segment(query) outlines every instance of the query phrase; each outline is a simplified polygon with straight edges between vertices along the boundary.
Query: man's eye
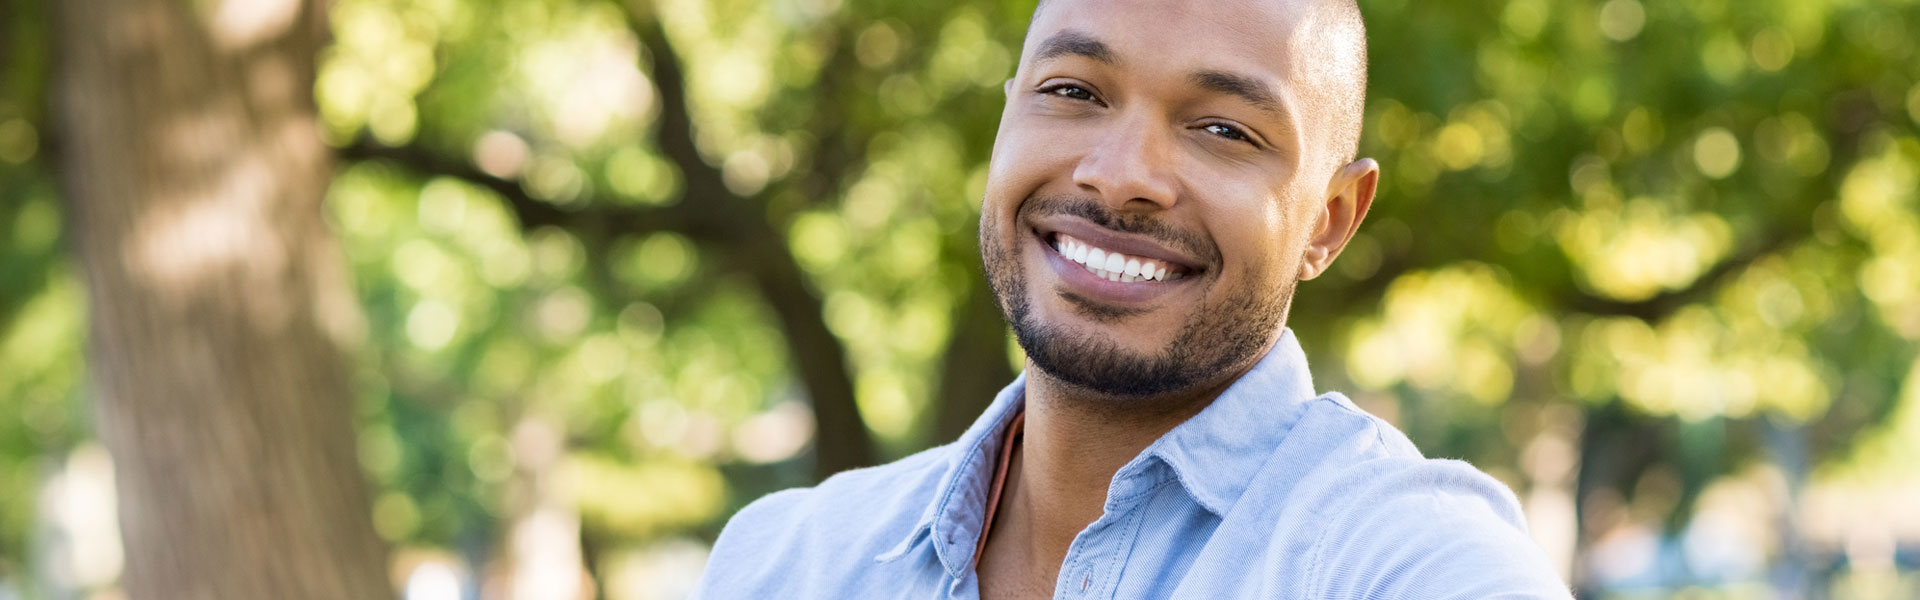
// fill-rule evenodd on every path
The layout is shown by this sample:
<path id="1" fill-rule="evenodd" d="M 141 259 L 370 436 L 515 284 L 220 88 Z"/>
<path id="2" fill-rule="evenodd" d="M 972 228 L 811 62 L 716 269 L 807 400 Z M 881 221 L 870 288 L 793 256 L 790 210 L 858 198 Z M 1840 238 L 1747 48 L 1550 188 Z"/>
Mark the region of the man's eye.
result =
<path id="1" fill-rule="evenodd" d="M 1211 133 L 1230 140 L 1246 142 L 1251 142 L 1251 138 L 1241 130 L 1232 126 L 1218 123 L 1205 125 L 1203 129 Z"/>
<path id="2" fill-rule="evenodd" d="M 1070 84 L 1062 84 L 1043 88 L 1039 93 L 1064 97 L 1079 100 L 1093 100 L 1094 98 L 1091 92 L 1082 86 Z"/>

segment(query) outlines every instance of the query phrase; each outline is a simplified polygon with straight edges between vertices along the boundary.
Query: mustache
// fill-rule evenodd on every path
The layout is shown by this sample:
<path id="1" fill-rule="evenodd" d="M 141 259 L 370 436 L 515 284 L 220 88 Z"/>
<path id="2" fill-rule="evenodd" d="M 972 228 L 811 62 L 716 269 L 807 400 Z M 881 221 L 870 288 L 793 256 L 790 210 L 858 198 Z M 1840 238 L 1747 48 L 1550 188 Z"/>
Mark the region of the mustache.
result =
<path id="1" fill-rule="evenodd" d="M 1080 217 L 1104 228 L 1119 232 L 1145 236 L 1190 255 L 1204 259 L 1208 265 L 1219 263 L 1220 258 L 1218 248 L 1201 235 L 1172 226 L 1161 220 L 1144 214 L 1123 215 L 1112 210 L 1099 200 L 1084 196 L 1060 195 L 1030 196 L 1023 204 L 1021 211 L 1033 216 L 1048 216 L 1059 215 Z"/>

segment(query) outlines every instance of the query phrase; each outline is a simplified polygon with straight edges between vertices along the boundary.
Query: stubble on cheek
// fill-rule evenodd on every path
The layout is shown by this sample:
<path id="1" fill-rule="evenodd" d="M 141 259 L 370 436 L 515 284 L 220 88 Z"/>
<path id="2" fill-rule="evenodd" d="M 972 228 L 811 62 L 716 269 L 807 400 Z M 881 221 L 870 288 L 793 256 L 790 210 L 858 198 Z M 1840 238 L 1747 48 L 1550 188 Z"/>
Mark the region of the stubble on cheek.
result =
<path id="1" fill-rule="evenodd" d="M 1005 226 L 982 214 L 978 244 L 981 250 L 983 267 L 990 290 L 994 295 L 1005 320 L 1011 324 L 1024 317 L 1028 310 L 1024 280 L 1024 272 L 1015 250 L 1007 245 Z"/>

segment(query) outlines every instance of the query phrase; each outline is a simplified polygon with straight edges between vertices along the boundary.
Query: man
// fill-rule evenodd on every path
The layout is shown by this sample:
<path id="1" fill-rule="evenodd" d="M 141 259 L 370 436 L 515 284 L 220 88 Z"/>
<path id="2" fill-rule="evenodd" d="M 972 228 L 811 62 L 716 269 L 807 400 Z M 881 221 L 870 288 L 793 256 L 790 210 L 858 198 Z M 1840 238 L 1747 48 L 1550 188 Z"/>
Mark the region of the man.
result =
<path id="1" fill-rule="evenodd" d="M 1046 0 L 1035 12 L 1003 113 L 981 216 L 980 241 L 989 281 L 1028 358 L 1028 366 L 959 441 L 885 466 L 839 474 L 816 488 L 775 493 L 743 509 L 721 533 L 698 595 L 708 598 L 1411 598 L 1568 597 L 1568 592 L 1530 541 L 1510 490 L 1464 463 L 1424 459 L 1400 432 L 1334 393 L 1315 397 L 1301 348 L 1284 325 L 1296 283 L 1322 274 L 1355 232 L 1372 200 L 1379 169 L 1372 159 L 1354 160 L 1364 99 L 1365 33 L 1352 0 Z"/>

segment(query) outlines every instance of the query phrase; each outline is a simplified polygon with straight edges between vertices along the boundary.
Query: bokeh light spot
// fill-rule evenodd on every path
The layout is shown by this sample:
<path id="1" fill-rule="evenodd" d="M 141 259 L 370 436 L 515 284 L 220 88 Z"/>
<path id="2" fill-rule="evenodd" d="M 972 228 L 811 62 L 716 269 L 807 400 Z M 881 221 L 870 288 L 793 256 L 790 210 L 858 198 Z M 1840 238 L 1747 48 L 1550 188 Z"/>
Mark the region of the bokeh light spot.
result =
<path id="1" fill-rule="evenodd" d="M 19 164 L 25 163 L 37 153 L 39 144 L 39 137 L 33 126 L 23 119 L 14 118 L 0 120 L 0 162 Z"/>
<path id="2" fill-rule="evenodd" d="M 1738 141 L 1733 134 L 1724 128 L 1712 127 L 1704 131 L 1696 138 L 1692 148 L 1694 162 L 1702 174 L 1710 178 L 1719 179 L 1729 176 L 1737 169 L 1742 158 Z"/>
<path id="3" fill-rule="evenodd" d="M 1610 0 L 1601 7 L 1599 15 L 1599 27 L 1604 36 L 1615 41 L 1624 42 L 1637 36 L 1645 25 L 1646 15 L 1643 7 L 1637 0 Z"/>
<path id="4" fill-rule="evenodd" d="M 474 143 L 473 160 L 481 170 L 496 177 L 509 178 L 517 177 L 526 164 L 531 153 L 528 144 L 518 136 L 510 132 L 498 130 L 492 130 L 483 135 Z"/>
<path id="5" fill-rule="evenodd" d="M 446 346 L 453 338 L 458 329 L 460 319 L 458 314 L 447 304 L 438 300 L 428 299 L 420 302 L 409 312 L 406 322 L 406 331 L 408 339 L 414 346 L 427 350 L 437 350 Z"/>
<path id="6" fill-rule="evenodd" d="M 1766 71 L 1778 71 L 1786 67 L 1794 57 L 1795 49 L 1793 41 L 1790 37 L 1775 29 L 1768 28 L 1760 31 L 1753 36 L 1751 43 L 1751 54 L 1754 65 Z"/>

